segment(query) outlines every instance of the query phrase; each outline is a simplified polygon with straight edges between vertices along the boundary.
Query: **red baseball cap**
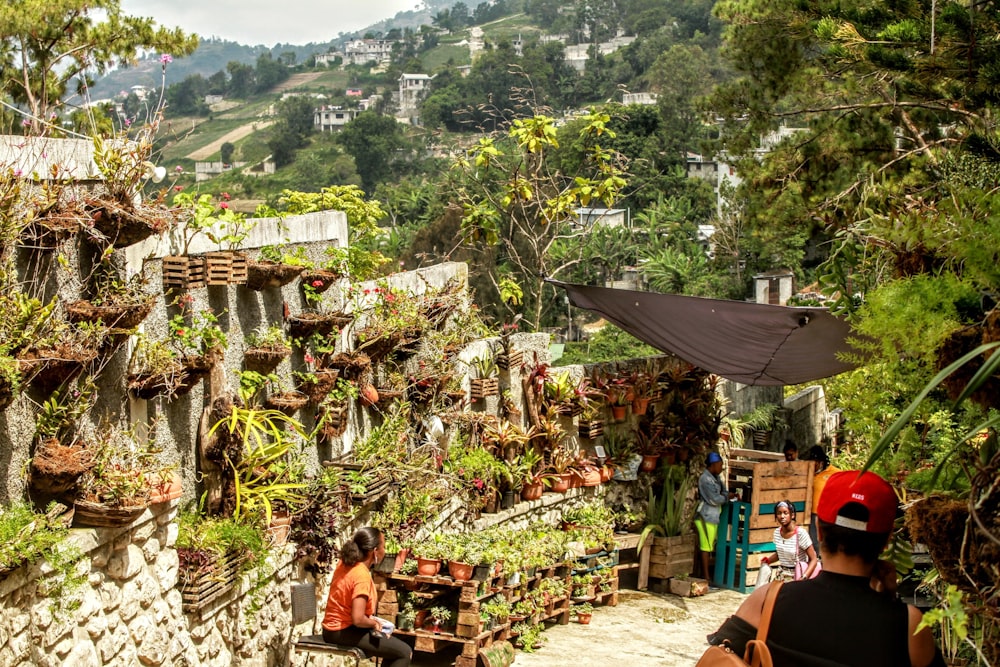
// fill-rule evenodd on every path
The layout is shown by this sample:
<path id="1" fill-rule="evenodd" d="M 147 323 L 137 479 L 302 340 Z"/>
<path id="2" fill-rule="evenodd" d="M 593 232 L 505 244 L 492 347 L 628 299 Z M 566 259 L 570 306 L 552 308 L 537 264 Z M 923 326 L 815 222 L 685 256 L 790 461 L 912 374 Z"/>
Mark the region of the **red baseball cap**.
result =
<path id="1" fill-rule="evenodd" d="M 872 533 L 888 533 L 893 530 L 898 500 L 894 490 L 886 481 L 876 474 L 869 472 L 860 473 L 856 470 L 837 472 L 829 478 L 822 492 L 816 512 L 821 521 L 856 530 Z M 868 510 L 869 517 L 867 521 L 855 519 L 840 515 L 841 510 L 850 503 L 859 504 Z"/>

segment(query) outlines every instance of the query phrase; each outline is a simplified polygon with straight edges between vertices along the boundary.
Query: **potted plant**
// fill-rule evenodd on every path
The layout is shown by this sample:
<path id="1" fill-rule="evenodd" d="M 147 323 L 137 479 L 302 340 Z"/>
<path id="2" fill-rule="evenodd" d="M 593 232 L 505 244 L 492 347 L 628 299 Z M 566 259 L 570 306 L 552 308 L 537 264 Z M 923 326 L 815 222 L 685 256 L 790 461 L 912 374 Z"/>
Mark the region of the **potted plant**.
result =
<path id="1" fill-rule="evenodd" d="M 109 329 L 131 330 L 140 324 L 150 313 L 154 304 L 154 297 L 146 291 L 146 276 L 142 271 L 124 280 L 106 258 L 95 267 L 90 280 L 91 298 L 74 301 L 66 306 L 66 316 L 69 323 L 101 321 Z"/>
<path id="2" fill-rule="evenodd" d="M 583 624 L 590 624 L 593 612 L 593 605 L 588 602 L 583 602 L 573 606 L 573 611 L 578 623 Z"/>
<path id="3" fill-rule="evenodd" d="M 616 378 L 607 384 L 605 392 L 605 400 L 611 411 L 612 417 L 615 421 L 621 421 L 625 419 L 628 407 L 631 403 L 632 397 L 631 389 L 623 378 Z"/>
<path id="4" fill-rule="evenodd" d="M 417 612 L 413 601 L 408 595 L 400 607 L 400 610 L 396 618 L 396 625 L 399 630 L 408 631 L 413 631 L 415 628 L 415 621 Z"/>
<path id="5" fill-rule="evenodd" d="M 82 526 L 121 526 L 133 522 L 148 506 L 153 482 L 161 478 L 156 473 L 163 469 L 157 458 L 158 451 L 149 445 L 140 443 L 133 433 L 110 425 L 105 425 L 95 431 L 95 438 L 90 444 L 94 458 L 92 467 L 80 477 L 77 486 L 74 519 L 74 524 Z"/>
<path id="6" fill-rule="evenodd" d="M 487 353 L 472 358 L 470 364 L 476 376 L 470 379 L 470 395 L 473 400 L 481 400 L 491 396 L 499 395 L 499 387 L 498 368 L 492 355 Z"/>
<path id="7" fill-rule="evenodd" d="M 244 364 L 246 369 L 262 373 L 268 373 L 274 370 L 281 361 L 288 357 L 291 353 L 289 342 L 282 328 L 276 324 L 262 325 L 247 335 L 245 341 L 247 346 L 244 352 Z"/>
<path id="8" fill-rule="evenodd" d="M 655 468 L 663 450 L 662 437 L 662 431 L 656 423 L 637 426 L 633 433 L 637 451 L 642 458 L 639 470 L 645 472 L 652 472 Z"/>
<path id="9" fill-rule="evenodd" d="M 417 568 L 417 574 L 424 576 L 436 576 L 440 570 L 444 553 L 443 542 L 443 536 L 439 534 L 435 534 L 428 539 L 412 542 L 410 547 L 411 553 L 416 560 Z"/>
<path id="10" fill-rule="evenodd" d="M 652 398 L 656 384 L 655 375 L 641 370 L 630 375 L 628 382 L 633 392 L 633 397 L 631 402 L 632 414 L 639 416 L 644 415 Z"/>
<path id="11" fill-rule="evenodd" d="M 695 541 L 694 532 L 691 528 L 691 514 L 688 500 L 689 490 L 693 482 L 692 477 L 684 465 L 664 466 L 664 480 L 659 499 L 650 487 L 644 527 L 637 548 L 641 550 L 647 539 L 652 535 L 660 536 L 653 540 L 658 553 L 664 554 L 663 562 L 651 564 L 650 576 L 665 578 L 693 571 Z"/>
<path id="12" fill-rule="evenodd" d="M 573 477 L 571 470 L 576 458 L 568 451 L 561 447 L 555 447 L 549 454 L 549 465 L 555 478 L 553 480 L 551 486 L 551 490 L 558 493 L 564 493 L 569 490 Z"/>
<path id="13" fill-rule="evenodd" d="M 247 268 L 247 278 L 244 286 L 249 289 L 259 291 L 268 288 L 275 288 L 280 287 L 292 281 L 306 269 L 312 266 L 312 262 L 306 257 L 304 249 L 300 246 L 291 252 L 283 252 L 280 246 L 266 245 L 261 248 L 258 259 L 249 261 Z"/>
<path id="14" fill-rule="evenodd" d="M 428 615 L 428 622 L 431 626 L 430 631 L 436 633 L 442 632 L 444 627 L 447 627 L 453 616 L 452 611 L 447 607 L 439 605 L 430 608 Z"/>
<path id="15" fill-rule="evenodd" d="M 549 374 L 543 382 L 543 403 L 549 410 L 560 414 L 571 415 L 578 415 L 582 410 L 582 405 L 578 400 L 577 383 L 572 380 L 568 370 L 555 375 Z"/>

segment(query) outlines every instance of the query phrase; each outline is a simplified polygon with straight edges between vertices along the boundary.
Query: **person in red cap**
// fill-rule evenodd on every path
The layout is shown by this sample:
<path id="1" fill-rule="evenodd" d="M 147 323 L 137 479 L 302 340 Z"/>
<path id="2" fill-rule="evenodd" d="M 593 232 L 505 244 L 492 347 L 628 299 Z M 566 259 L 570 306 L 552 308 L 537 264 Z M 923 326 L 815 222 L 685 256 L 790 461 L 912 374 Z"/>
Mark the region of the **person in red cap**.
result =
<path id="1" fill-rule="evenodd" d="M 766 641 L 775 667 L 897 666 L 910 667 L 944 667 L 929 627 L 916 632 L 922 617 L 920 610 L 897 599 L 895 570 L 890 563 L 878 560 L 893 531 L 898 501 L 895 492 L 887 482 L 872 472 L 844 471 L 830 476 L 817 507 L 819 536 L 824 568 L 816 578 L 786 583 L 777 595 Z M 727 642 L 735 653 L 743 655 L 746 642 L 755 636 L 769 584 L 756 589 L 708 640 L 712 645 Z"/>

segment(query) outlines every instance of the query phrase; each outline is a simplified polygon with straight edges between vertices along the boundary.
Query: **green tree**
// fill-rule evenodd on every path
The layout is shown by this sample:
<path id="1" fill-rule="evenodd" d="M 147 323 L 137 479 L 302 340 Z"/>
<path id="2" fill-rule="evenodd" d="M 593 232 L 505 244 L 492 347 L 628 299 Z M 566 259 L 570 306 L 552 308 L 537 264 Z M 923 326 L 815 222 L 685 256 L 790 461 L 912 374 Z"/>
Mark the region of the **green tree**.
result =
<path id="1" fill-rule="evenodd" d="M 118 0 L 16 0 L 0 5 L 0 89 L 5 99 L 26 106 L 32 117 L 31 131 L 36 134 L 44 129 L 41 124 L 70 92 L 70 84 L 75 80 L 85 82 L 90 74 L 102 75 L 115 65 L 135 61 L 137 50 L 144 49 L 179 56 L 190 54 L 197 47 L 197 38 L 176 29 L 158 28 L 152 19 L 132 17 L 123 13 Z"/>
<path id="2" fill-rule="evenodd" d="M 364 191 L 373 192 L 378 184 L 388 179 L 392 171 L 392 165 L 397 159 L 396 153 L 407 145 L 402 127 L 393 118 L 366 111 L 347 124 L 339 134 L 339 141 L 346 151 L 354 158 L 356 169 L 362 180 Z"/>
<path id="3" fill-rule="evenodd" d="M 907 486 L 965 495 L 974 478 L 996 479 L 996 463 L 983 464 L 973 446 L 963 445 L 953 474 L 935 478 L 928 474 L 968 433 L 982 430 L 995 443 L 996 429 L 985 425 L 983 411 L 1000 408 L 995 376 L 989 389 L 972 393 L 972 403 L 960 401 L 965 383 L 984 362 L 979 344 L 1000 340 L 995 295 L 1000 294 L 1000 273 L 995 250 L 1000 244 L 1000 208 L 993 193 L 1000 184 L 1000 153 L 994 108 L 1000 91 L 997 63 L 1000 10 L 996 3 L 933 2 L 873 5 L 848 1 L 837 5 L 763 0 L 724 0 L 717 5 L 718 15 L 726 21 L 726 50 L 739 77 L 720 89 L 713 106 L 728 117 L 721 137 L 746 181 L 732 200 L 741 203 L 745 236 L 759 242 L 761 258 L 777 266 L 793 266 L 800 260 L 821 264 L 818 273 L 837 310 L 851 316 L 867 366 L 828 382 L 830 402 L 852 408 L 848 425 L 853 448 L 862 459 L 922 386 L 930 388 L 909 426 L 893 435 L 879 469 Z M 975 361 L 937 388 L 931 377 L 970 352 Z M 991 613 L 983 643 L 991 663 L 997 659 L 997 617 Z M 979 592 L 968 601 L 972 610 L 996 610 L 995 594 Z M 762 147 L 759 139 L 783 125 L 800 129 Z M 969 520 L 966 531 L 980 530 Z"/>
<path id="4" fill-rule="evenodd" d="M 230 96 L 238 98 L 246 98 L 252 93 L 255 83 L 255 72 L 252 66 L 236 61 L 231 61 L 225 66 L 229 75 L 229 79 L 227 91 Z"/>
<path id="5" fill-rule="evenodd" d="M 577 224 L 576 209 L 581 206 L 610 205 L 617 200 L 626 182 L 617 154 L 602 147 L 605 141 L 613 137 L 607 126 L 612 117 L 595 109 L 578 132 L 589 145 L 588 159 L 574 175 L 563 175 L 549 159 L 559 144 L 554 119 L 540 115 L 514 121 L 506 135 L 498 140 L 486 136 L 455 165 L 463 173 L 456 195 L 463 209 L 463 237 L 469 244 L 497 248 L 496 262 L 488 270 L 495 287 L 502 276 L 511 273 L 524 290 L 525 321 L 533 328 L 540 328 L 551 299 L 545 299 L 545 277 L 556 277 L 580 261 L 586 231 Z"/>

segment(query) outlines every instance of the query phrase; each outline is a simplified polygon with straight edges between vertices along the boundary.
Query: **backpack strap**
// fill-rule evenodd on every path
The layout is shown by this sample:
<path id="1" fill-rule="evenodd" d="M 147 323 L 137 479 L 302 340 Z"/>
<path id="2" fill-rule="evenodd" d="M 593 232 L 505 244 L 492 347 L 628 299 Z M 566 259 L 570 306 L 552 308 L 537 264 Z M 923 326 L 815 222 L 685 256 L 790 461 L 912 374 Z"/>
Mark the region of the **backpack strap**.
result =
<path id="1" fill-rule="evenodd" d="M 770 584 L 767 591 L 756 638 L 747 642 L 744 658 L 744 662 L 752 667 L 773 667 L 771 656 L 766 644 L 766 640 L 771 620 L 774 604 L 780 588 L 783 582 L 777 581 Z"/>
<path id="2" fill-rule="evenodd" d="M 771 582 L 768 588 L 762 610 L 761 619 L 758 627 L 756 639 L 762 642 L 766 642 L 775 602 L 776 598 L 783 583 L 782 581 Z"/>

